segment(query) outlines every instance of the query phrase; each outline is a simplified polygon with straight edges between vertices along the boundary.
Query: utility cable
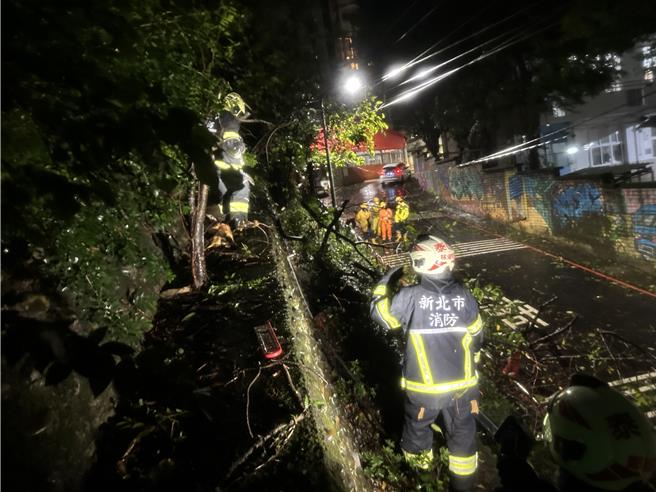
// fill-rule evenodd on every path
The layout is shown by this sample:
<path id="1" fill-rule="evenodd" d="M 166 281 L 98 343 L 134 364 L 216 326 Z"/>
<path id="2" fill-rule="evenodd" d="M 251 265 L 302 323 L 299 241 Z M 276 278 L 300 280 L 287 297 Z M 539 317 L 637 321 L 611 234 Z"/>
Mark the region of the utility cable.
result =
<path id="1" fill-rule="evenodd" d="M 431 54 L 427 57 L 423 57 L 440 44 L 453 33 L 470 21 L 467 21 L 450 34 L 440 40 L 400 67 L 400 68 L 382 76 L 381 81 L 386 80 L 395 75 L 427 59 L 443 52 L 446 50 L 458 45 L 491 29 L 515 17 L 521 13 L 537 5 L 540 2 L 536 2 L 519 10 L 500 20 L 482 28 L 475 32 L 447 46 L 436 52 Z"/>
<path id="2" fill-rule="evenodd" d="M 505 32 L 466 51 L 454 57 L 439 64 L 424 70 L 418 74 L 411 77 L 401 82 L 398 86 L 404 85 L 423 77 L 434 71 L 467 55 L 482 48 L 483 47 L 513 33 L 513 35 L 522 28 L 516 28 L 510 31 Z M 504 41 L 506 42 L 511 39 Z"/>
<path id="3" fill-rule="evenodd" d="M 534 36 L 547 29 L 553 27 L 557 23 L 552 23 L 511 42 L 505 42 L 488 52 L 482 54 L 476 58 L 460 66 L 434 78 L 424 82 L 413 88 L 407 90 L 403 92 L 398 96 L 381 106 L 380 109 L 387 107 L 407 99 L 440 81 L 467 67 L 499 52 Z"/>
<path id="4" fill-rule="evenodd" d="M 556 138 L 536 145 L 530 145 L 554 135 L 562 133 L 605 116 L 629 105 L 627 102 L 610 109 L 584 119 L 576 123 L 571 124 L 563 128 L 555 130 L 547 134 L 522 143 L 498 151 L 483 157 L 459 164 L 458 167 L 464 167 L 475 163 L 484 162 L 534 148 L 540 145 L 545 145 L 559 139 L 567 135 L 564 135 Z M 656 93 L 656 90 L 644 93 L 642 97 L 646 98 Z M 643 112 L 643 108 L 630 113 L 631 114 L 637 114 Z"/>
<path id="5" fill-rule="evenodd" d="M 432 8 L 425 14 L 412 26 L 399 37 L 394 43 L 395 44 L 401 41 L 402 40 L 419 25 L 431 15 L 436 11 L 439 5 L 436 5 Z"/>

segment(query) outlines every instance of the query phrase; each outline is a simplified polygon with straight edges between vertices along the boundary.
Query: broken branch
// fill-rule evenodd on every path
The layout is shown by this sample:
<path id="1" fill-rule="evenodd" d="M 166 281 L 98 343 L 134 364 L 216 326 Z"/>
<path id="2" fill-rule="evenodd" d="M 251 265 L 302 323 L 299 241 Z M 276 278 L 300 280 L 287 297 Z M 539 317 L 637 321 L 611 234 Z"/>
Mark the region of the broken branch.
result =
<path id="1" fill-rule="evenodd" d="M 532 342 L 531 345 L 537 345 L 557 336 L 569 329 L 577 318 L 579 315 L 575 315 L 566 325 L 561 328 Z"/>

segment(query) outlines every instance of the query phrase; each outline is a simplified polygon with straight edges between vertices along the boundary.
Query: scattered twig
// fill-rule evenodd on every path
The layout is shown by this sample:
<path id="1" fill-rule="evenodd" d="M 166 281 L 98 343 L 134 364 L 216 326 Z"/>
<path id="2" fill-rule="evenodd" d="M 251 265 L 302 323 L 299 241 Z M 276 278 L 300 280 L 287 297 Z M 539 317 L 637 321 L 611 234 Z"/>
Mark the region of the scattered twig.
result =
<path id="1" fill-rule="evenodd" d="M 254 378 L 249 385 L 247 389 L 246 408 L 246 422 L 249 434 L 252 439 L 254 436 L 250 424 L 249 410 L 250 402 L 250 392 L 251 388 L 256 381 L 259 377 L 261 373 L 261 367 L 260 367 L 257 374 Z"/>
<path id="2" fill-rule="evenodd" d="M 236 470 L 247 461 L 252 454 L 260 448 L 264 447 L 268 442 L 274 440 L 280 433 L 295 429 L 296 425 L 306 417 L 307 413 L 305 411 L 297 415 L 293 416 L 289 422 L 281 424 L 276 427 L 265 436 L 262 437 L 252 446 L 237 460 L 230 467 L 226 475 L 226 479 L 230 479 Z M 287 442 L 289 437 L 288 437 L 282 442 Z"/>
<path id="3" fill-rule="evenodd" d="M 281 365 L 285 373 L 288 382 L 299 404 L 300 408 L 304 410 L 305 406 L 303 400 L 292 379 L 288 368 L 286 364 L 282 363 Z"/>
<path id="4" fill-rule="evenodd" d="M 277 228 L 281 236 L 285 239 L 297 241 L 304 241 L 306 237 L 302 236 L 295 236 L 287 234 L 283 227 L 282 223 L 279 217 L 275 216 L 274 220 Z"/>
<path id="5" fill-rule="evenodd" d="M 630 345 L 638 349 L 656 361 L 656 356 L 645 349 L 641 346 L 625 338 L 617 333 L 613 331 L 607 330 L 597 330 L 601 334 L 610 335 L 615 337 L 624 342 L 625 344 Z"/>
<path id="6" fill-rule="evenodd" d="M 535 315 L 531 320 L 528 325 L 525 331 L 529 331 L 533 326 L 535 322 L 539 319 L 539 317 L 542 312 L 543 308 L 547 306 L 549 304 L 559 298 L 556 294 L 549 299 L 541 304 L 538 308 Z"/>
<path id="7" fill-rule="evenodd" d="M 127 474 L 127 461 L 130 455 L 143 438 L 152 433 L 156 428 L 156 426 L 149 426 L 141 431 L 135 438 L 133 438 L 128 447 L 124 453 L 121 458 L 117 463 L 116 467 L 118 472 L 120 476 L 125 477 Z"/>
<path id="8" fill-rule="evenodd" d="M 615 364 L 615 368 L 620 378 L 623 378 L 619 365 L 616 359 L 615 355 L 610 348 L 603 334 L 600 329 L 597 328 L 596 330 L 600 337 L 606 349 L 606 350 L 612 359 Z"/>
<path id="9" fill-rule="evenodd" d="M 337 296 L 333 293 L 332 292 L 332 297 L 337 301 L 340 307 L 340 309 L 344 310 L 344 308 L 341 302 Z"/>
<path id="10" fill-rule="evenodd" d="M 530 344 L 535 346 L 559 335 L 569 329 L 577 318 L 579 315 L 574 315 L 572 319 L 564 326 L 555 331 L 536 340 Z"/>

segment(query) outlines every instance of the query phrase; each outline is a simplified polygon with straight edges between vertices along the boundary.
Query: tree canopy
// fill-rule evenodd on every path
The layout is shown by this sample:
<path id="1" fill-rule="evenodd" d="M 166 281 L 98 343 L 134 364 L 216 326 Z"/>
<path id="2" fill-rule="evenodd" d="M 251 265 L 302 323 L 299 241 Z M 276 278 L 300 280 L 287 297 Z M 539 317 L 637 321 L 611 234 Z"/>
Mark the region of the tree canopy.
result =
<path id="1" fill-rule="evenodd" d="M 248 124 L 245 130 L 248 145 L 261 152 L 258 142 L 267 136 L 271 126 L 285 121 L 302 103 L 301 98 L 316 86 L 314 60 L 308 53 L 312 47 L 303 37 L 313 29 L 313 20 L 300 1 L 274 6 L 262 1 L 200 0 L 179 1 L 157 0 L 112 2 L 92 5 L 74 0 L 10 0 L 4 4 L 2 171 L 3 270 L 28 263 L 39 275 L 52 279 L 59 292 L 65 293 L 83 316 L 94 323 L 113 325 L 115 337 L 135 341 L 149 325 L 159 286 L 171 276 L 171 266 L 155 246 L 168 241 L 185 253 L 184 234 L 174 237 L 184 225 L 189 208 L 187 196 L 193 180 L 191 163 L 208 162 L 214 138 L 204 121 L 220 109 L 222 96 L 231 91 L 240 92 L 259 119 L 273 122 Z M 296 147 L 311 136 L 310 128 L 304 128 L 284 145 Z M 270 145 L 271 156 L 278 162 L 285 153 Z M 257 172 L 266 178 L 273 169 L 264 162 Z M 266 160 L 253 154 L 251 160 Z"/>

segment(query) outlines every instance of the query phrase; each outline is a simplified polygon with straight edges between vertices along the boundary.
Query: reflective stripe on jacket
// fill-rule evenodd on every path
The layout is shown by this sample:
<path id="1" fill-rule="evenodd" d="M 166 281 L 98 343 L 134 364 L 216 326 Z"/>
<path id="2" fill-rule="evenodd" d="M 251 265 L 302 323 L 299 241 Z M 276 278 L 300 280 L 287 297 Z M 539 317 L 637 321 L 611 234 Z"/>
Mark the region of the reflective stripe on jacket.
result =
<path id="1" fill-rule="evenodd" d="M 240 171 L 244 167 L 244 163 L 228 163 L 223 160 L 217 159 L 215 160 L 214 161 L 214 165 L 219 169 L 223 171 L 230 170 Z"/>
<path id="2" fill-rule="evenodd" d="M 422 284 L 403 288 L 393 297 L 389 291 L 390 287 L 383 281 L 374 289 L 371 313 L 374 320 L 382 326 L 392 330 L 402 328 L 406 337 L 406 342 L 402 383 L 412 401 L 429 408 L 439 407 L 445 396 L 452 396 L 477 385 L 478 377 L 475 367 L 474 355 L 481 347 L 483 325 L 476 300 L 468 289 L 453 280 L 442 284 L 422 278 Z"/>

